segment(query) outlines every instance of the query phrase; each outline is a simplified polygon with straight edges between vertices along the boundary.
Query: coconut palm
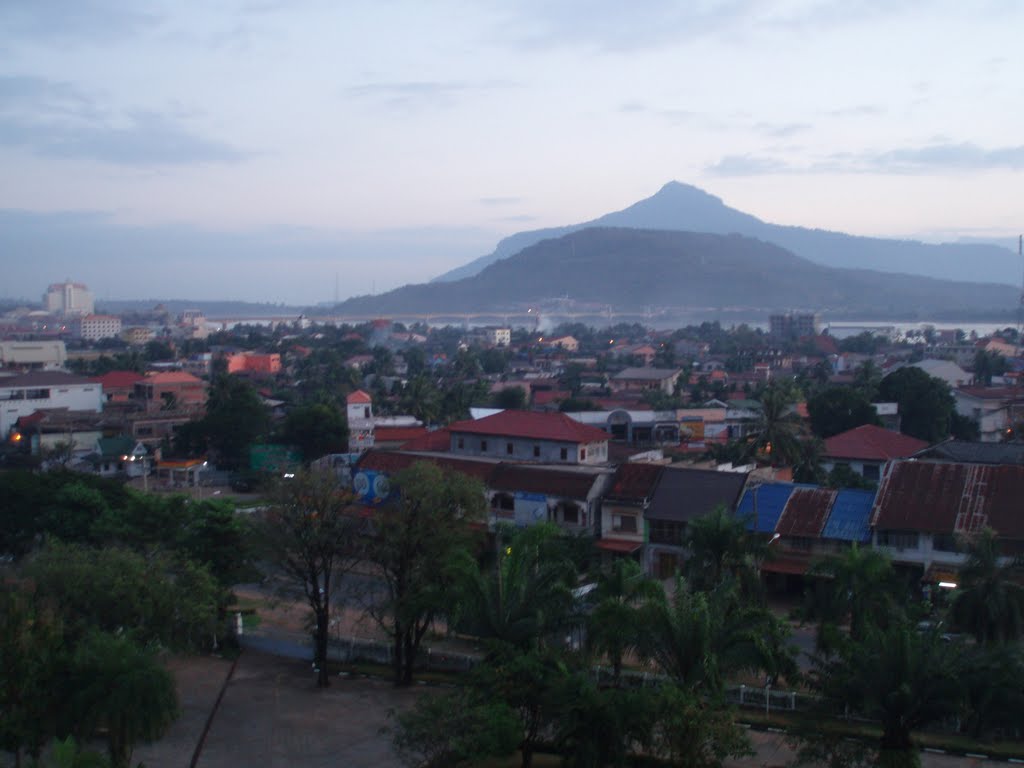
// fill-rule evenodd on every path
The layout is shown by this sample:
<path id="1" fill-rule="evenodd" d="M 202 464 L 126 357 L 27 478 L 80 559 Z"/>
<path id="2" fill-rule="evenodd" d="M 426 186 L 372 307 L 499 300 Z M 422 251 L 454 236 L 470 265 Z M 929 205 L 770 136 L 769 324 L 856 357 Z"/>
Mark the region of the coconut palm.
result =
<path id="1" fill-rule="evenodd" d="M 900 586 L 890 559 L 885 554 L 870 548 L 861 548 L 855 543 L 841 555 L 829 557 L 812 565 L 808 575 L 819 577 L 808 594 L 806 616 L 819 622 L 818 649 L 824 651 L 835 646 L 839 626 L 848 622 L 851 638 L 860 639 L 869 627 L 885 626 L 891 617 L 898 613 Z"/>
<path id="2" fill-rule="evenodd" d="M 766 554 L 766 542 L 747 531 L 747 520 L 731 514 L 726 505 L 717 505 L 709 514 L 690 521 L 683 536 L 683 545 L 689 552 L 686 568 L 687 581 L 696 589 L 705 590 L 712 589 L 730 577 L 739 584 L 747 594 L 755 594 L 758 581 L 757 566 Z"/>
<path id="3" fill-rule="evenodd" d="M 571 560 L 559 552 L 558 528 L 547 523 L 516 531 L 508 540 L 498 533 L 497 561 L 492 569 L 481 570 L 474 559 L 467 557 L 460 567 L 457 618 L 481 637 L 501 641 L 520 649 L 535 647 L 551 632 L 567 622 L 573 603 L 572 589 L 576 579 L 576 570 Z"/>
<path id="4" fill-rule="evenodd" d="M 614 683 L 617 687 L 620 681 L 623 656 L 638 644 L 640 629 L 640 612 L 645 602 L 663 597 L 663 590 L 659 583 L 645 576 L 639 563 L 632 559 L 621 558 L 614 561 L 609 568 L 599 574 L 596 586 L 591 595 L 594 606 L 587 623 L 587 640 L 591 651 L 605 654 L 612 665 Z"/>
<path id="5" fill-rule="evenodd" d="M 951 608 L 951 616 L 955 625 L 972 634 L 983 645 L 1011 643 L 1024 637 L 1024 586 L 1020 579 L 1024 571 L 1019 560 L 1006 564 L 1001 563 L 998 535 L 990 528 L 984 528 L 968 540 L 968 558 L 960 573 L 960 581 Z"/>
<path id="6" fill-rule="evenodd" d="M 912 740 L 913 731 L 957 712 L 964 697 L 959 681 L 961 673 L 959 659 L 962 651 L 956 644 L 946 641 L 938 630 L 922 632 L 909 620 L 897 619 L 884 626 L 867 624 L 859 638 L 846 637 L 840 640 L 836 654 L 825 660 L 818 658 L 812 680 L 825 700 L 842 704 L 858 715 L 880 722 L 882 730 L 876 764 L 890 768 L 912 768 L 920 765 L 919 753 Z"/>
<path id="7" fill-rule="evenodd" d="M 747 442 L 748 455 L 761 457 L 773 466 L 791 465 L 799 459 L 800 450 L 799 440 L 801 428 L 801 421 L 794 409 L 795 401 L 794 393 L 787 387 L 772 383 L 763 390 L 760 399 L 761 409 Z"/>

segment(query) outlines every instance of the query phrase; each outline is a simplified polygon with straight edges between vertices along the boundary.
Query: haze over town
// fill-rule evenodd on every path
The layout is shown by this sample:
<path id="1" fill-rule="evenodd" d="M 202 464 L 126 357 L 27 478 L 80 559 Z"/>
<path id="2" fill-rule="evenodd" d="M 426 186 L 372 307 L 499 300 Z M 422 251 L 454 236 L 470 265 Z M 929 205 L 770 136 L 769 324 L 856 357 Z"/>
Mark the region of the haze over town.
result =
<path id="1" fill-rule="evenodd" d="M 1019 184 L 1024 161 L 1019 5 L 901 2 L 655 3 L 416 3 L 234 2 L 217 5 L 48 0 L 0 7 L 0 53 L 0 247 L 7 269 L 0 297 L 36 299 L 48 283 L 68 277 L 88 283 L 99 299 L 136 297 L 246 300 L 307 304 L 422 282 L 492 251 L 499 238 L 518 231 L 585 221 L 652 195 L 670 178 L 693 184 L 766 221 L 861 234 L 943 240 L 990 238 L 1008 245 L 1020 229 Z"/>

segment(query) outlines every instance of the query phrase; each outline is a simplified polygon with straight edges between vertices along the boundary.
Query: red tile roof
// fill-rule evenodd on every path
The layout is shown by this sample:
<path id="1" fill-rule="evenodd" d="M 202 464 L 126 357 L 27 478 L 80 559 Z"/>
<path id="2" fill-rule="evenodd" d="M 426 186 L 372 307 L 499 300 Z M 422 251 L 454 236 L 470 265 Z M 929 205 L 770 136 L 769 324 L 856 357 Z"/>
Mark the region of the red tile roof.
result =
<path id="1" fill-rule="evenodd" d="M 419 437 L 411 439 L 402 445 L 402 450 L 413 451 L 446 452 L 450 450 L 450 431 L 446 428 L 427 432 Z"/>
<path id="2" fill-rule="evenodd" d="M 111 371 L 102 376 L 93 378 L 92 380 L 101 384 L 106 390 L 115 389 L 132 388 L 136 382 L 143 380 L 145 377 L 140 374 L 133 371 Z"/>
<path id="3" fill-rule="evenodd" d="M 617 553 L 627 554 L 631 554 L 637 551 L 642 546 L 642 542 L 627 540 L 618 540 L 605 538 L 594 542 L 595 547 L 604 550 Z"/>
<path id="4" fill-rule="evenodd" d="M 606 494 L 607 498 L 637 502 L 642 503 L 651 497 L 663 470 L 663 465 L 646 463 L 624 463 L 619 465 L 612 480 L 611 486 Z"/>
<path id="5" fill-rule="evenodd" d="M 178 371 L 166 372 L 148 374 L 143 381 L 146 383 L 157 384 L 173 384 L 194 383 L 201 384 L 202 380 L 186 372 Z"/>
<path id="6" fill-rule="evenodd" d="M 603 442 L 608 440 L 608 435 L 600 429 L 579 423 L 562 413 L 546 413 L 516 410 L 506 410 L 499 413 L 476 420 L 464 420 L 451 425 L 449 430 L 453 433 L 459 433 L 577 443 Z"/>
<path id="7" fill-rule="evenodd" d="M 776 526 L 775 531 L 784 536 L 819 538 L 827 520 L 829 512 L 837 495 L 837 491 L 823 488 L 806 488 L 798 487 L 793 489 Z"/>
<path id="8" fill-rule="evenodd" d="M 365 453 L 358 462 L 358 469 L 367 469 L 390 473 L 399 472 L 420 461 L 430 462 L 444 469 L 477 478 L 487 484 L 496 466 L 496 463 L 413 453 L 381 450 L 372 450 Z"/>
<path id="9" fill-rule="evenodd" d="M 919 531 L 929 533 L 971 533 L 985 526 L 993 527 L 1003 538 L 1024 540 L 1024 466 L 963 464 L 942 462 L 899 461 L 891 463 L 882 479 L 872 512 L 871 526 L 886 530 Z"/>
<path id="10" fill-rule="evenodd" d="M 356 390 L 356 391 L 348 395 L 346 399 L 347 404 L 368 404 L 372 403 L 372 399 L 369 394 L 362 390 Z"/>
<path id="11" fill-rule="evenodd" d="M 561 390 L 537 389 L 533 391 L 532 401 L 534 405 L 539 406 L 545 405 L 567 399 L 571 396 L 571 392 Z"/>
<path id="12" fill-rule="evenodd" d="M 925 441 L 872 425 L 863 425 L 829 438 L 825 440 L 824 456 L 832 458 L 855 459 L 874 461 L 884 461 L 892 459 L 909 457 L 930 445 Z"/>

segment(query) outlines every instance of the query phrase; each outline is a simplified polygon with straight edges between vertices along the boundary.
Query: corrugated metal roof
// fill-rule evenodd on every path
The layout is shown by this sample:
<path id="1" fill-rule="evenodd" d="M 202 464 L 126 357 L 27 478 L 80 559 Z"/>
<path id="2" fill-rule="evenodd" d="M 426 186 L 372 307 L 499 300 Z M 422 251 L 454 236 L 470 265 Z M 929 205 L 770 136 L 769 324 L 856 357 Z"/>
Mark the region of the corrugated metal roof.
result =
<path id="1" fill-rule="evenodd" d="M 875 496 L 874 491 L 842 489 L 838 491 L 822 533 L 822 538 L 864 543 L 870 540 L 871 534 L 868 522 L 870 517 Z"/>
<path id="2" fill-rule="evenodd" d="M 497 466 L 490 476 L 488 487 L 494 490 L 513 492 L 540 493 L 550 496 L 558 496 L 575 499 L 586 500 L 599 476 L 595 474 L 587 474 L 564 470 L 551 470 L 521 465 L 503 463 Z"/>
<path id="3" fill-rule="evenodd" d="M 748 528 L 763 533 L 773 533 L 792 492 L 796 485 L 788 483 L 765 483 L 745 492 L 738 508 L 738 514 L 742 517 L 749 518 Z"/>
<path id="4" fill-rule="evenodd" d="M 785 536 L 789 536 L 819 538 L 837 494 L 835 490 L 825 488 L 797 486 L 793 489 L 776 526 L 776 532 Z"/>
<path id="5" fill-rule="evenodd" d="M 627 462 L 619 465 L 615 473 L 610 489 L 606 494 L 607 498 L 642 503 L 651 497 L 663 470 L 663 465 L 644 463 L 631 463 Z"/>
<path id="6" fill-rule="evenodd" d="M 734 510 L 747 477 L 745 473 L 718 472 L 713 470 L 705 470 L 665 467 L 653 495 L 650 506 L 645 512 L 645 518 L 684 522 L 708 514 L 721 503 L 731 510 Z"/>
<path id="7" fill-rule="evenodd" d="M 986 526 L 993 527 L 1003 538 L 1024 539 L 1024 470 L 1023 466 L 901 461 L 889 464 L 881 483 L 872 514 L 872 525 L 877 528 L 891 530 L 915 530 L 934 533 L 969 533 Z"/>

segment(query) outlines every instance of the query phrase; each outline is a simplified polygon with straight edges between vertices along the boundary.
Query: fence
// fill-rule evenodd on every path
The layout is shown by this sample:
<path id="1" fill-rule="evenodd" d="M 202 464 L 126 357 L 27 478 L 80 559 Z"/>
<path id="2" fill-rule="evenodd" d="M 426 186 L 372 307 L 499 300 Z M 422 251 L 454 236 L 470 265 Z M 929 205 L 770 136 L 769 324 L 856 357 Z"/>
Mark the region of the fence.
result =
<path id="1" fill-rule="evenodd" d="M 376 640 L 352 638 L 329 639 L 327 656 L 329 660 L 341 663 L 367 663 L 389 665 L 393 663 L 394 649 L 390 643 Z M 420 670 L 457 673 L 469 671 L 480 659 L 470 655 L 421 647 L 416 658 L 416 667 Z"/>

